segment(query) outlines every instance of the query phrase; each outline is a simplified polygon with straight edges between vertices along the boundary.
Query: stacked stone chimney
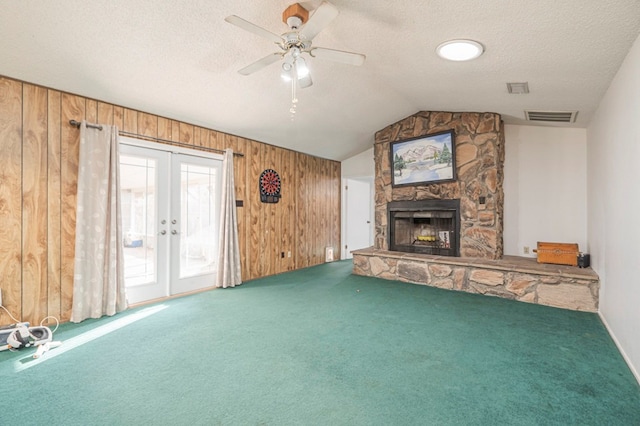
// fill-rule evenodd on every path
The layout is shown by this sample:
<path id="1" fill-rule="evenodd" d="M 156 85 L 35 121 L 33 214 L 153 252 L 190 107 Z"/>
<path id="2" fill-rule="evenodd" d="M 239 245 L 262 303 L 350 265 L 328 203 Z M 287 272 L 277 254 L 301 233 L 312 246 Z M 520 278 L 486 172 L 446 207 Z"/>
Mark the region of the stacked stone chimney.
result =
<path id="1" fill-rule="evenodd" d="M 460 256 L 500 260 L 503 254 L 503 198 L 504 131 L 500 115 L 495 113 L 451 112 L 434 112 L 422 111 L 376 132 L 374 149 L 375 169 L 375 248 L 388 251 L 387 203 L 391 201 L 409 201 L 435 199 L 460 199 Z M 392 142 L 418 137 L 451 129 L 455 131 L 455 145 L 457 180 L 453 182 L 393 188 L 391 184 L 392 172 L 390 157 L 390 146 Z"/>

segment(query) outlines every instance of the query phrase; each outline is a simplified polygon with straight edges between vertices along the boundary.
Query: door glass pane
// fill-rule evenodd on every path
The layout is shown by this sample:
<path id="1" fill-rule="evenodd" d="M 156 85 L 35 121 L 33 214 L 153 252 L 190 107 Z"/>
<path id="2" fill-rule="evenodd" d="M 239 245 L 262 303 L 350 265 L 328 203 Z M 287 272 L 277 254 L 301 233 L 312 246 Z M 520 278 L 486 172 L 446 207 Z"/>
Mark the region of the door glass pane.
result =
<path id="1" fill-rule="evenodd" d="M 180 231 L 180 278 L 211 273 L 215 272 L 215 264 L 217 260 L 218 243 L 217 232 L 217 211 L 214 197 L 217 177 L 215 168 L 185 163 L 181 163 L 181 203 L 180 208 L 181 212 Z"/>
<path id="2" fill-rule="evenodd" d="M 155 254 L 156 236 L 155 232 L 156 216 L 156 160 L 142 157 L 120 155 L 122 213 L 125 272 L 125 283 L 127 287 L 145 284 L 156 281 L 156 259 Z"/>

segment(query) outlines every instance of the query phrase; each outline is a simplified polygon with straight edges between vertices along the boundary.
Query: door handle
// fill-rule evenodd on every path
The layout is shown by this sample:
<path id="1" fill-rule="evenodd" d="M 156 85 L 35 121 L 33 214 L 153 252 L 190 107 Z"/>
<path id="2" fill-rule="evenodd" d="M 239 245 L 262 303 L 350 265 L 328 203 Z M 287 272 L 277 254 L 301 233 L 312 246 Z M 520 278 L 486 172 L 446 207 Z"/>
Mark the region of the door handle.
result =
<path id="1" fill-rule="evenodd" d="M 160 235 L 165 235 L 166 234 L 166 230 L 162 230 L 161 232 L 160 230 Z"/>
<path id="2" fill-rule="evenodd" d="M 171 234 L 175 235 L 178 234 L 178 231 L 174 229 L 174 230 L 171 231 Z"/>

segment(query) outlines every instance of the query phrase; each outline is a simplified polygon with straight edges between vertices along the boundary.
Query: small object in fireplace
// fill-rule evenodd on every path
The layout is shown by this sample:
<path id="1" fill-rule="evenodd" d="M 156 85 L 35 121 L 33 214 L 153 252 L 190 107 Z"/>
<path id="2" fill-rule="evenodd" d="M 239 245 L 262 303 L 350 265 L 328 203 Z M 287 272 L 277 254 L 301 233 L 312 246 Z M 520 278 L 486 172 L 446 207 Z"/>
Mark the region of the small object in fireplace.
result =
<path id="1" fill-rule="evenodd" d="M 417 242 L 436 242 L 437 240 L 437 238 L 433 235 L 418 235 L 414 241 L 414 245 Z"/>
<path id="2" fill-rule="evenodd" d="M 446 248 L 450 248 L 450 231 L 439 231 L 439 239 L 442 245 L 442 247 Z"/>

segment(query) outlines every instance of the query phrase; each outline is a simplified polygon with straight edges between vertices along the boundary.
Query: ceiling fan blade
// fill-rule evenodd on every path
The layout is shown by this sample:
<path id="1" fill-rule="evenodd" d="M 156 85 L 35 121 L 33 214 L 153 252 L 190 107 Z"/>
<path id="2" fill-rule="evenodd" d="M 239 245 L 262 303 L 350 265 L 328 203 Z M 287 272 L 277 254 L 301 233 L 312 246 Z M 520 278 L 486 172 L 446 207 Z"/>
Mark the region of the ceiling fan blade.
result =
<path id="1" fill-rule="evenodd" d="M 313 14 L 303 26 L 299 33 L 300 38 L 304 40 L 311 40 L 335 18 L 339 14 L 339 10 L 329 2 L 325 1 L 315 10 Z"/>
<path id="2" fill-rule="evenodd" d="M 352 65 L 360 66 L 364 63 L 366 56 L 362 54 L 331 49 L 324 48 L 318 47 L 319 48 L 314 48 L 308 53 L 313 57 L 330 60 L 336 62 Z"/>
<path id="3" fill-rule="evenodd" d="M 281 59 L 283 55 L 280 53 L 273 53 L 241 69 L 238 72 L 243 75 L 249 75 Z"/>
<path id="4" fill-rule="evenodd" d="M 271 32 L 250 22 L 243 19 L 235 15 L 231 15 L 227 17 L 224 20 L 238 27 L 272 41 L 278 44 L 282 44 L 283 40 L 281 36 Z"/>

